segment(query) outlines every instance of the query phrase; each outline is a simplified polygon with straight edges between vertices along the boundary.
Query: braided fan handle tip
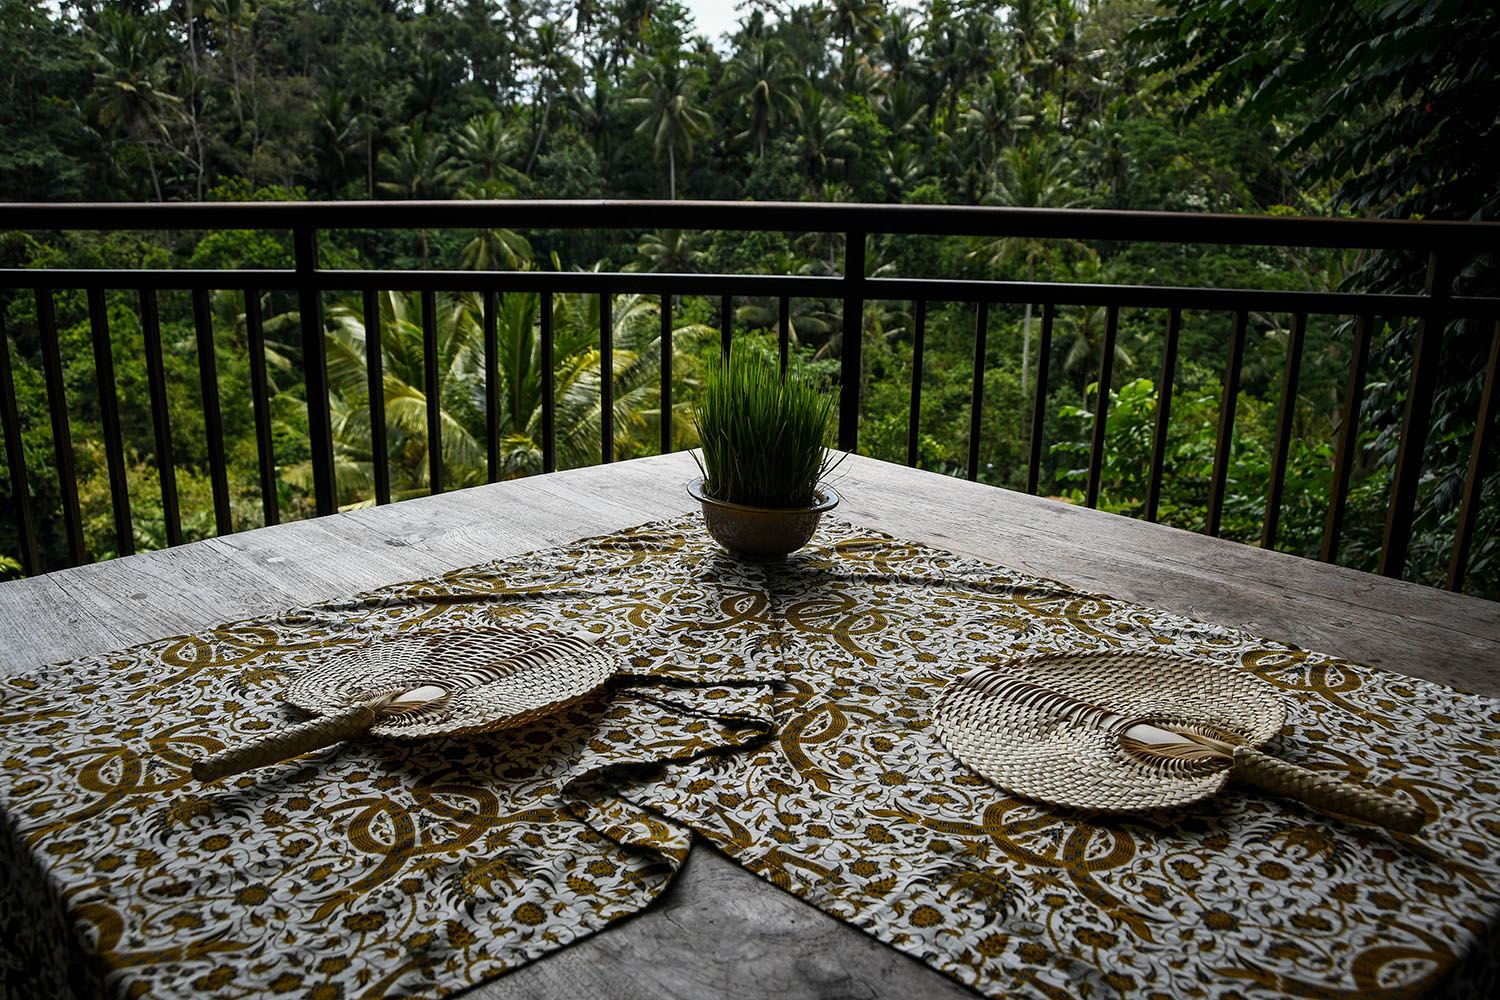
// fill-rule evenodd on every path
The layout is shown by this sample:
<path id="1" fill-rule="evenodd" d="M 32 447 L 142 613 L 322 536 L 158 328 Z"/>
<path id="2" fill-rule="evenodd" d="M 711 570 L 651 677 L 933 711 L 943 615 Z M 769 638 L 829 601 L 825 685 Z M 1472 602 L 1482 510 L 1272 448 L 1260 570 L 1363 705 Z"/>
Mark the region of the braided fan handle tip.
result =
<path id="1" fill-rule="evenodd" d="M 1327 774 L 1312 771 L 1268 755 L 1252 747 L 1242 745 L 1235 748 L 1233 776 L 1264 790 L 1298 800 L 1317 808 L 1383 827 L 1397 832 L 1410 834 L 1417 832 L 1426 820 L 1425 812 L 1416 805 L 1384 795 Z"/>
<path id="2" fill-rule="evenodd" d="M 376 719 L 376 709 L 367 703 L 361 703 L 338 713 L 318 717 L 285 729 L 274 731 L 248 743 L 227 748 L 192 764 L 191 772 L 199 782 L 207 782 L 287 760 L 363 734 L 373 725 Z"/>

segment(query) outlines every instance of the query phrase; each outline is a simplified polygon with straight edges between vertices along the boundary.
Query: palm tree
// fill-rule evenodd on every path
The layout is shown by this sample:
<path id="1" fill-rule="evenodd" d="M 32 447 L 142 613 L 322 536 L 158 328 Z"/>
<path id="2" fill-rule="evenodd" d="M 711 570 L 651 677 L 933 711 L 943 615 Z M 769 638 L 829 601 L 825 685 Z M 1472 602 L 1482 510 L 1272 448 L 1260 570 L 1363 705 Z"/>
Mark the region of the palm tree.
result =
<path id="1" fill-rule="evenodd" d="M 644 114 L 635 131 L 651 133 L 654 149 L 658 158 L 665 149 L 669 166 L 669 191 L 671 199 L 675 200 L 675 169 L 677 149 L 681 147 L 685 156 L 691 156 L 693 138 L 709 131 L 713 125 L 711 117 L 693 103 L 702 80 L 702 71 L 694 67 L 685 69 L 674 56 L 665 55 L 643 62 L 638 91 L 640 95 L 624 102 L 631 109 Z"/>
<path id="2" fill-rule="evenodd" d="M 429 132 L 418 122 L 404 129 L 404 138 L 394 153 L 382 153 L 379 160 L 380 173 L 387 178 L 379 183 L 379 189 L 399 198 L 412 199 L 434 199 L 444 197 L 451 192 L 455 177 L 447 142 L 439 135 Z M 420 232 L 422 258 L 425 265 L 428 255 L 427 232 L 423 227 Z"/>
<path id="3" fill-rule="evenodd" d="M 509 228 L 484 228 L 478 230 L 461 251 L 461 263 L 464 268 L 475 270 L 499 270 L 503 266 L 511 270 L 528 270 L 534 255 L 529 240 Z M 514 192 L 496 180 L 482 183 L 466 183 L 460 190 L 459 197 L 477 200 L 497 200 L 510 197 Z"/>
<path id="4" fill-rule="evenodd" d="M 498 197 L 512 197 L 525 182 L 525 175 L 511 165 L 521 151 L 524 140 L 497 111 L 473 115 L 457 134 L 454 141 L 452 161 L 456 173 L 466 184 L 485 185 L 486 189 L 507 192 Z"/>
<path id="5" fill-rule="evenodd" d="M 990 76 L 985 86 L 973 93 L 971 101 L 961 115 L 962 138 L 968 140 L 973 153 L 968 159 L 973 162 L 991 165 L 991 189 L 1000 187 L 1004 182 L 1003 171 L 1007 152 L 1012 149 L 1017 133 L 1034 121 L 1012 79 L 1001 71 Z"/>
<path id="6" fill-rule="evenodd" d="M 799 125 L 795 148 L 808 183 L 809 193 L 818 190 L 833 168 L 843 168 L 849 156 L 859 152 L 852 140 L 855 124 L 853 118 L 838 104 L 827 100 L 821 92 L 809 91 L 799 111 Z"/>
<path id="7" fill-rule="evenodd" d="M 94 75 L 100 125 L 117 130 L 127 138 L 140 144 L 145 154 L 156 200 L 163 200 L 161 185 L 152 147 L 166 141 L 168 133 L 166 123 L 168 109 L 179 103 L 179 99 L 166 90 L 170 54 L 165 47 L 166 32 L 156 30 L 149 19 L 133 17 L 112 8 L 104 8 L 91 40 L 93 52 L 99 67 Z"/>
<path id="8" fill-rule="evenodd" d="M 593 86 L 589 91 L 581 84 L 570 90 L 567 95 L 571 123 L 578 133 L 588 138 L 600 163 L 608 167 L 616 154 L 611 141 L 617 129 L 617 91 L 609 77 L 603 56 L 596 56 L 592 62 L 590 76 Z"/>
<path id="9" fill-rule="evenodd" d="M 1023 146 L 1006 149 L 1002 159 L 1002 176 L 988 200 L 1001 204 L 1023 207 L 1067 208 L 1079 205 L 1084 195 L 1072 185 L 1072 169 L 1056 147 L 1036 138 Z M 1019 257 L 1025 261 L 1027 282 L 1034 282 L 1038 263 L 1051 261 L 1059 245 L 1075 254 L 1086 254 L 1092 252 L 1076 240 L 1046 240 L 1033 237 L 1008 237 L 983 242 L 971 256 L 986 260 L 992 267 L 1003 268 Z M 1034 304 L 1026 302 L 1023 332 L 1023 359 L 1020 382 L 1022 394 L 1026 392 Z"/>
<path id="10" fill-rule="evenodd" d="M 910 143 L 895 143 L 886 152 L 881 164 L 881 169 L 889 192 L 894 200 L 900 201 L 904 193 L 914 188 L 924 181 L 928 175 L 928 163 Z"/>
<path id="11" fill-rule="evenodd" d="M 1074 377 L 1075 383 L 1081 394 L 1083 407 L 1088 405 L 1088 374 L 1096 360 L 1101 358 L 1107 323 L 1107 307 L 1097 306 L 1062 312 L 1058 315 L 1056 344 L 1063 357 L 1063 370 Z M 1072 279 L 1091 283 L 1098 280 L 1101 268 L 1098 256 L 1092 249 L 1085 248 L 1085 252 L 1076 257 L 1070 266 Z M 1114 364 L 1118 370 L 1133 368 L 1134 359 L 1117 339 L 1114 351 Z"/>
<path id="12" fill-rule="evenodd" d="M 756 144 L 758 159 L 764 160 L 766 143 L 771 131 L 782 118 L 794 116 L 798 105 L 798 95 L 805 81 L 792 65 L 783 44 L 775 39 L 767 41 L 758 40 L 741 50 L 726 68 L 726 94 L 749 106 L 750 127 L 735 138 L 753 138 Z"/>
<path id="13" fill-rule="evenodd" d="M 882 27 L 880 39 L 880 52 L 881 60 L 892 80 L 897 83 L 903 83 L 916 66 L 919 39 L 915 23 L 910 13 L 902 9 L 889 13 Z"/>
<path id="14" fill-rule="evenodd" d="M 379 292 L 384 390 L 392 496 L 401 499 L 430 492 L 427 425 L 429 401 L 424 390 L 424 341 L 420 293 Z M 479 482 L 485 454 L 482 419 L 477 422 L 468 390 L 483 376 L 483 340 L 472 296 L 438 298 L 434 321 L 438 344 L 444 483 L 458 487 Z M 356 301 L 330 308 L 326 344 L 335 469 L 340 495 L 354 495 L 357 507 L 375 482 L 366 369 L 366 342 L 362 305 Z M 283 470 L 289 483 L 311 488 L 311 463 L 302 463 Z"/>
<path id="15" fill-rule="evenodd" d="M 679 229 L 670 229 L 657 232 L 649 232 L 643 235 L 638 245 L 639 260 L 626 265 L 625 270 L 636 271 L 678 273 L 692 273 L 697 271 L 697 264 L 704 254 L 698 247 L 702 239 L 701 234 Z"/>
<path id="16" fill-rule="evenodd" d="M 935 10 L 929 29 L 929 37 L 924 49 L 934 88 L 930 110 L 934 110 L 937 100 L 946 100 L 946 116 L 944 120 L 951 127 L 960 95 L 972 80 L 980 78 L 992 69 L 994 58 L 989 32 L 992 18 L 982 11 L 971 12 L 965 19 L 938 18 Z"/>
<path id="17" fill-rule="evenodd" d="M 881 37 L 884 29 L 883 22 L 886 12 L 879 0 L 833 0 L 832 8 L 819 8 L 832 23 L 832 34 L 842 40 L 842 58 L 843 76 L 848 80 L 856 49 L 867 52 Z"/>
<path id="18" fill-rule="evenodd" d="M 893 141 L 900 142 L 917 141 L 926 104 L 917 86 L 907 80 L 897 80 L 885 87 L 875 107 L 878 120 L 890 131 Z"/>
<path id="19" fill-rule="evenodd" d="M 567 92 L 577 80 L 581 70 L 568 51 L 570 40 L 563 28 L 555 22 L 545 21 L 535 27 L 531 43 L 525 54 L 530 57 L 535 71 L 536 91 L 534 106 L 540 105 L 541 113 L 539 117 L 534 114 L 534 143 L 522 172 L 531 176 L 546 136 L 553 102 L 557 95 Z"/>
<path id="20" fill-rule="evenodd" d="M 1031 79 L 1035 70 L 1045 65 L 1047 50 L 1056 27 L 1056 12 L 1052 0 L 1016 0 L 1011 9 L 1006 27 L 1011 37 L 1014 67 L 1024 77 Z"/>
<path id="21" fill-rule="evenodd" d="M 475 484 L 486 479 L 486 392 L 481 299 L 476 295 L 438 296 L 436 315 L 444 482 L 454 487 Z M 419 293 L 379 293 L 383 375 L 392 496 L 402 498 L 428 493 L 428 446 L 421 297 Z M 496 399 L 501 479 L 539 472 L 542 467 L 542 371 L 539 329 L 540 296 L 532 292 L 502 293 L 496 313 Z M 573 467 L 597 462 L 600 426 L 599 296 L 567 293 L 554 302 L 554 357 L 555 425 L 559 467 Z M 362 303 L 353 300 L 330 308 L 326 340 L 336 468 L 341 495 L 353 495 L 356 506 L 367 505 L 374 478 L 366 368 L 366 339 Z M 659 438 L 660 321 L 658 304 L 635 294 L 612 301 L 615 445 L 621 450 L 638 449 Z M 674 349 L 687 350 L 716 332 L 702 325 L 686 324 L 674 328 Z M 310 462 L 286 468 L 288 482 L 311 487 Z M 285 416 L 294 418 L 302 403 L 290 393 L 276 397 Z"/>

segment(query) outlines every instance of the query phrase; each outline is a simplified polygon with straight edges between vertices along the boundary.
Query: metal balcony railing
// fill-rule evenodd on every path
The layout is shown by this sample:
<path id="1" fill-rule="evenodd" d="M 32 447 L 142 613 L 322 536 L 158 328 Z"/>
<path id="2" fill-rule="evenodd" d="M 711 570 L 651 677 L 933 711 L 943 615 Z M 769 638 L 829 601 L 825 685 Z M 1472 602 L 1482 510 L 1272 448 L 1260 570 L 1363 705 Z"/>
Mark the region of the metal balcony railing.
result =
<path id="1" fill-rule="evenodd" d="M 1338 558 L 1375 319 L 1415 322 L 1417 329 L 1381 553 L 1380 572 L 1399 577 L 1406 563 L 1443 336 L 1458 319 L 1495 326 L 1489 357 L 1471 359 L 1487 371 L 1446 586 L 1462 586 L 1495 430 L 1500 298 L 1452 295 L 1451 275 L 1500 247 L 1500 224 L 1300 218 L 974 207 L 751 203 L 510 201 L 482 202 L 0 205 L 0 229 L 39 232 L 74 230 L 290 230 L 296 267 L 270 270 L 0 269 L 0 298 L 34 295 L 69 561 L 86 562 L 53 299 L 60 289 L 86 292 L 118 552 L 134 548 L 105 292 L 137 292 L 168 543 L 182 541 L 161 348 L 157 293 L 177 289 L 191 294 L 217 531 L 232 530 L 208 293 L 227 289 L 243 290 L 262 496 L 267 524 L 279 520 L 260 294 L 290 292 L 298 301 L 316 511 L 331 514 L 337 505 L 323 314 L 324 294 L 360 292 L 364 301 L 377 503 L 389 502 L 376 293 L 398 289 L 422 295 L 427 397 L 440 398 L 433 299 L 438 292 L 479 292 L 484 300 L 490 479 L 498 468 L 493 329 L 498 296 L 511 290 L 539 293 L 541 370 L 554 370 L 551 297 L 569 292 L 599 295 L 601 372 L 613 372 L 610 307 L 621 292 L 661 296 L 661 448 L 671 449 L 673 296 L 718 297 L 722 342 L 729 346 L 735 297 L 766 297 L 778 301 L 780 356 L 787 357 L 792 299 L 842 300 L 838 447 L 859 449 L 861 336 L 864 302 L 911 302 L 913 364 L 906 461 L 917 462 L 928 304 L 955 301 L 976 304 L 967 475 L 978 476 L 988 310 L 993 304 L 1040 304 L 1041 326 L 1026 488 L 1037 492 L 1054 322 L 1061 307 L 1102 306 L 1107 310 L 1085 500 L 1098 502 L 1120 309 L 1151 309 L 1164 313 L 1163 365 L 1145 515 L 1154 521 L 1161 498 L 1172 387 L 1183 311 L 1217 311 L 1232 316 L 1206 530 L 1219 533 L 1249 315 L 1254 310 L 1292 315 L 1261 545 L 1275 546 L 1304 333 L 1310 315 L 1354 317 L 1344 416 L 1335 443 L 1334 486 L 1323 534 L 1322 559 Z M 866 238 L 874 234 L 1397 250 L 1427 255 L 1427 290 L 1413 294 L 866 277 Z M 320 268 L 318 235 L 335 229 L 423 229 L 776 231 L 843 235 L 842 275 L 346 270 Z M 8 344 L 0 334 L 0 406 L 23 568 L 41 572 Z M 613 379 L 601 379 L 600 460 L 614 460 Z M 556 469 L 553 380 L 543 379 L 543 471 Z M 444 488 L 439 406 L 429 405 L 429 479 L 435 492 Z"/>

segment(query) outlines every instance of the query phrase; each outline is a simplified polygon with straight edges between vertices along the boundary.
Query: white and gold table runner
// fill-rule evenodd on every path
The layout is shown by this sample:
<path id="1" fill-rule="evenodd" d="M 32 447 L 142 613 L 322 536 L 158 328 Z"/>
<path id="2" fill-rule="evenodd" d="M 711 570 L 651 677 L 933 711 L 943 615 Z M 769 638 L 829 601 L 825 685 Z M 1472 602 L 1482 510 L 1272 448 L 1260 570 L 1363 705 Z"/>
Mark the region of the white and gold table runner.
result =
<path id="1" fill-rule="evenodd" d="M 1500 913 L 1500 703 L 1028 577 L 844 524 L 825 525 L 811 547 L 780 566 L 743 565 L 722 554 L 686 517 L 293 612 L 30 672 L 0 683 L 3 897 L 4 975 L 45 989 L 181 995 L 433 996 L 459 989 L 560 947 L 646 905 L 671 881 L 695 830 L 752 871 L 985 994 L 1024 997 L 1410 996 L 1493 985 L 1492 938 Z M 1297 804 L 1238 789 L 1189 807 L 1124 817 L 1055 809 L 1003 794 L 956 763 L 932 734 L 931 708 L 944 684 L 967 668 L 1022 652 L 1112 648 L 1161 649 L 1253 671 L 1280 689 L 1292 708 L 1276 754 L 1412 797 L 1434 818 L 1412 838 L 1323 817 Z M 408 743 L 363 741 L 204 787 L 187 775 L 191 759 L 285 721 L 277 696 L 292 675 L 335 650 L 411 628 L 478 624 L 599 629 L 626 664 L 624 677 L 548 721 L 505 733 Z"/>

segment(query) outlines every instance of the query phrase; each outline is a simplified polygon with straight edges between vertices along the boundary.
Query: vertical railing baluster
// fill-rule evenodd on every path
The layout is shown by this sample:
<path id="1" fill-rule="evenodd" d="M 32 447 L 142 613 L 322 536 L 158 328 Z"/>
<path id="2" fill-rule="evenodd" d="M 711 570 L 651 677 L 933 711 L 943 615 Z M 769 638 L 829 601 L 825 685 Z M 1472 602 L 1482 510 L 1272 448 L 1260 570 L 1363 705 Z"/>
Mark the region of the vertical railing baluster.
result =
<path id="1" fill-rule="evenodd" d="M 54 454 L 59 481 L 60 496 L 69 556 L 69 565 L 76 566 L 88 561 L 83 539 L 73 450 L 68 417 L 65 387 L 61 364 L 53 295 L 51 288 L 37 288 L 36 293 L 37 316 L 52 430 Z"/>
<path id="2" fill-rule="evenodd" d="M 279 503 L 269 400 L 269 385 L 265 360 L 263 321 L 259 289 L 247 288 L 244 293 L 247 340 L 250 366 L 253 412 L 256 431 L 258 461 L 264 521 L 268 525 L 279 523 Z"/>
<path id="3" fill-rule="evenodd" d="M 31 506 L 24 450 L 7 333 L 5 325 L 3 304 L 0 304 L 0 424 L 5 435 L 7 461 L 15 510 L 20 560 L 24 574 L 34 576 L 41 572 L 40 558 Z"/>
<path id="4" fill-rule="evenodd" d="M 192 300 L 202 402 L 215 514 L 215 529 L 217 536 L 234 532 L 230 508 L 215 346 L 208 289 L 199 288 L 192 291 Z"/>
<path id="5" fill-rule="evenodd" d="M 497 291 L 489 290 L 483 294 L 484 385 L 487 468 L 487 481 L 493 483 L 500 479 L 500 450 L 499 446 L 500 428 L 498 360 L 498 319 L 499 297 Z"/>
<path id="6" fill-rule="evenodd" d="M 919 451 L 920 418 L 926 327 L 927 303 L 925 299 L 916 299 L 913 305 L 914 320 L 913 351 L 907 451 L 907 464 L 911 467 L 917 467 Z"/>
<path id="7" fill-rule="evenodd" d="M 662 293 L 660 308 L 659 348 L 660 362 L 660 452 L 665 455 L 673 450 L 673 396 L 672 389 L 673 367 L 673 342 L 672 297 L 670 293 Z"/>
<path id="8" fill-rule="evenodd" d="M 720 321 L 721 347 L 724 355 L 728 356 L 731 349 L 733 329 L 732 306 L 732 295 L 726 294 L 721 296 L 720 307 Z"/>
<path id="9" fill-rule="evenodd" d="M 1038 493 L 1041 458 L 1045 424 L 1047 395 L 1049 387 L 1049 365 L 1056 309 L 1055 304 L 1048 302 L 1043 305 L 1042 331 L 1037 353 L 1037 373 L 1033 406 L 1026 490 L 1028 494 L 1034 495 Z"/>
<path id="10" fill-rule="evenodd" d="M 131 555 L 135 550 L 128 487 L 118 406 L 118 396 L 104 289 L 96 286 L 86 290 L 94 359 L 96 386 L 111 494 L 111 502 L 118 555 Z"/>
<path id="11" fill-rule="evenodd" d="M 1431 420 L 1431 411 L 1447 318 L 1445 304 L 1450 294 L 1451 273 L 1446 259 L 1436 251 L 1429 254 L 1425 292 L 1432 302 L 1418 319 L 1412 364 L 1378 571 L 1387 577 L 1400 577 L 1405 567 L 1411 539 L 1413 517 L 1420 485 L 1420 476 Z"/>
<path id="12" fill-rule="evenodd" d="M 1169 312 L 1158 391 L 1157 404 L 1145 515 L 1146 521 L 1157 522 L 1162 489 L 1175 372 L 1181 325 L 1181 310 L 1173 307 Z"/>
<path id="13" fill-rule="evenodd" d="M 611 292 L 605 291 L 599 294 L 600 350 L 600 372 L 601 460 L 604 465 L 614 461 L 614 376 L 612 304 L 613 296 Z"/>
<path id="14" fill-rule="evenodd" d="M 382 330 L 379 295 L 375 290 L 366 290 L 361 294 L 365 336 L 367 395 L 369 407 L 370 435 L 376 504 L 383 505 L 391 503 L 387 428 L 384 392 Z"/>
<path id="15" fill-rule="evenodd" d="M 1365 380 L 1371 344 L 1373 316 L 1361 314 L 1355 324 L 1355 342 L 1353 347 L 1342 422 L 1335 445 L 1335 458 L 1331 497 L 1323 535 L 1321 558 L 1323 562 L 1336 562 L 1341 539 L 1343 521 L 1358 441 L 1359 421 L 1364 396 Z"/>
<path id="16" fill-rule="evenodd" d="M 1494 459 L 1493 449 L 1497 423 L 1500 423 L 1500 390 L 1496 387 L 1500 378 L 1500 321 L 1497 321 L 1493 330 L 1484 383 L 1466 478 L 1464 495 L 1461 503 L 1454 546 L 1445 583 L 1446 589 L 1460 592 L 1467 570 L 1468 558 L 1477 521 L 1484 484 L 1490 473 Z"/>
<path id="17" fill-rule="evenodd" d="M 313 475 L 315 508 L 319 515 L 333 514 L 338 508 L 337 482 L 335 477 L 326 352 L 323 324 L 322 296 L 317 277 L 319 268 L 316 229 L 300 228 L 293 231 L 297 289 L 299 304 L 303 373 L 305 382 L 310 458 Z"/>
<path id="18" fill-rule="evenodd" d="M 1260 546 L 1265 549 L 1275 549 L 1293 421 L 1296 413 L 1296 405 L 1307 320 L 1305 312 L 1295 315 L 1293 328 L 1288 343 L 1281 388 L 1281 397 L 1269 487 Z"/>
<path id="19" fill-rule="evenodd" d="M 426 397 L 426 416 L 429 489 L 431 496 L 444 492 L 441 430 L 442 412 L 439 347 L 437 329 L 436 291 L 429 289 L 420 292 L 422 319 L 424 370 L 424 393 Z"/>
<path id="20" fill-rule="evenodd" d="M 156 460 L 161 492 L 163 518 L 168 544 L 174 546 L 182 544 L 183 538 L 175 474 L 175 459 L 169 417 L 169 407 L 161 345 L 158 303 L 155 289 L 142 287 L 139 291 L 142 330 L 152 414 Z"/>
<path id="21" fill-rule="evenodd" d="M 862 339 L 865 271 L 866 267 L 866 234 L 860 230 L 846 233 L 844 272 L 845 293 L 843 301 L 839 412 L 838 449 L 852 453 L 857 450 L 862 370 Z"/>
<path id="22" fill-rule="evenodd" d="M 790 308 L 790 300 L 788 296 L 784 295 L 779 297 L 778 328 L 779 368 L 784 376 L 789 366 L 789 355 L 791 335 Z"/>
<path id="23" fill-rule="evenodd" d="M 1107 306 L 1105 339 L 1102 348 L 1101 363 L 1086 491 L 1086 506 L 1096 508 L 1101 487 L 1103 460 L 1112 376 L 1118 329 L 1118 305 Z"/>
<path id="24" fill-rule="evenodd" d="M 968 456 L 968 480 L 977 482 L 985 367 L 986 369 L 988 302 L 979 300 L 976 304 L 975 334 Z"/>
<path id="25" fill-rule="evenodd" d="M 540 344 L 540 362 L 542 382 L 542 457 L 543 473 L 556 471 L 556 442 L 554 332 L 553 293 L 549 291 L 539 292 Z"/>
<path id="26" fill-rule="evenodd" d="M 1214 464 L 1206 516 L 1206 533 L 1215 538 L 1219 535 L 1231 456 L 1233 431 L 1248 323 L 1248 312 L 1242 308 L 1234 314 L 1228 360 L 1222 398 Z"/>

